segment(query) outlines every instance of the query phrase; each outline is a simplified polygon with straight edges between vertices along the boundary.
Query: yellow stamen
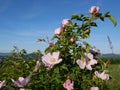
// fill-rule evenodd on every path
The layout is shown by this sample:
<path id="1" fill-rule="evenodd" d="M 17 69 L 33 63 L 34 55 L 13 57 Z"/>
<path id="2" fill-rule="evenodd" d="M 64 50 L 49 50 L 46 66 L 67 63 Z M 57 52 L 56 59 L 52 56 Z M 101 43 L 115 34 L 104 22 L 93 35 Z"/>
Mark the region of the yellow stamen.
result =
<path id="1" fill-rule="evenodd" d="M 56 59 L 52 57 L 50 60 L 50 62 L 55 62 L 56 60 Z"/>

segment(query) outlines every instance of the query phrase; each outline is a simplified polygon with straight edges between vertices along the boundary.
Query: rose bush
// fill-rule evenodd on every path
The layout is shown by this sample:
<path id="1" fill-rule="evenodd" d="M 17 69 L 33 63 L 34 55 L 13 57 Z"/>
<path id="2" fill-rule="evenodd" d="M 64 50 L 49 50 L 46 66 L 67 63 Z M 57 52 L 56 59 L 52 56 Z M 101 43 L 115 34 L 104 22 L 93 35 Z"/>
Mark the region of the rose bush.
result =
<path id="1" fill-rule="evenodd" d="M 0 88 L 2 89 L 6 88 L 11 90 L 21 89 L 26 88 L 24 89 L 39 90 L 66 90 L 64 89 L 71 90 L 109 90 L 106 84 L 106 83 L 110 78 L 109 72 L 107 70 L 107 63 L 102 60 L 98 57 L 96 56 L 100 54 L 100 50 L 93 47 L 88 43 L 84 41 L 85 38 L 89 38 L 92 27 L 96 27 L 97 25 L 98 24 L 94 21 L 98 19 L 104 21 L 105 18 L 109 18 L 113 23 L 115 27 L 116 26 L 116 22 L 113 16 L 107 11 L 104 14 L 100 13 L 100 10 L 98 6 L 92 6 L 89 12 L 89 16 L 88 14 L 84 15 L 83 14 L 77 15 L 79 14 L 73 14 L 70 19 L 65 19 L 61 22 L 61 26 L 59 28 L 55 29 L 54 35 L 50 42 L 47 41 L 49 40 L 42 39 L 38 39 L 38 41 L 48 42 L 48 46 L 45 51 L 45 54 L 41 55 L 39 51 L 37 54 L 38 56 L 36 59 L 38 60 L 28 61 L 26 65 L 20 63 L 22 62 L 18 61 L 24 59 L 22 58 L 21 58 L 25 52 L 21 51 L 20 52 L 22 53 L 13 53 L 14 57 L 8 58 L 15 61 L 9 61 L 17 67 L 16 69 L 19 70 L 20 66 L 24 67 L 24 73 L 20 73 L 22 71 L 17 71 L 18 73 L 13 73 L 13 72 L 6 75 L 7 74 L 1 76 Z M 16 81 L 15 81 L 11 78 L 20 78 Z M 5 76 L 9 76 L 8 80 L 7 78 L 6 80 Z M 4 69 L 5 66 L 0 66 Z M 27 70 L 26 66 L 30 68 Z M 15 68 L 12 68 L 12 70 L 15 70 Z M 25 78 L 21 77 L 23 76 L 27 78 Z M 12 50 L 15 52 L 16 48 L 15 50 Z M 32 64 L 28 64 L 29 62 Z"/>

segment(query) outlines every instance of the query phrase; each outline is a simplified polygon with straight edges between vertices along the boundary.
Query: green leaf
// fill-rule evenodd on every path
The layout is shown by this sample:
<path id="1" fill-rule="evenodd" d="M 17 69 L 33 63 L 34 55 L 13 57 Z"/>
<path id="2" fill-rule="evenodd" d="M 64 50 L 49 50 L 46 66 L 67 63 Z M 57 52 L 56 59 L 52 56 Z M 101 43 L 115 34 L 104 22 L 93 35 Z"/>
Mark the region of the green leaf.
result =
<path id="1" fill-rule="evenodd" d="M 100 20 L 104 21 L 104 16 L 103 18 L 101 15 Z"/>
<path id="2" fill-rule="evenodd" d="M 68 69 L 66 65 L 65 64 L 61 66 L 61 69 L 63 69 L 67 71 L 68 71 Z"/>
<path id="3" fill-rule="evenodd" d="M 108 20 L 112 20 L 110 21 L 114 24 L 114 28 L 117 24 L 117 21 L 115 19 L 111 14 L 108 18 L 110 19 Z"/>
<path id="4" fill-rule="evenodd" d="M 45 40 L 43 39 L 38 39 L 37 42 L 43 42 L 41 41 L 45 42 Z"/>
<path id="5" fill-rule="evenodd" d="M 104 16 L 104 17 L 108 17 L 110 12 L 109 11 L 105 11 Z"/>
<path id="6" fill-rule="evenodd" d="M 71 18 L 72 19 L 76 19 L 76 20 L 80 19 L 79 15 L 75 14 L 73 14 Z"/>
<path id="7" fill-rule="evenodd" d="M 90 25 L 93 26 L 97 27 L 97 24 L 95 22 L 91 22 Z"/>
<path id="8" fill-rule="evenodd" d="M 88 16 L 84 16 L 83 19 L 85 21 L 89 20 L 89 17 Z"/>

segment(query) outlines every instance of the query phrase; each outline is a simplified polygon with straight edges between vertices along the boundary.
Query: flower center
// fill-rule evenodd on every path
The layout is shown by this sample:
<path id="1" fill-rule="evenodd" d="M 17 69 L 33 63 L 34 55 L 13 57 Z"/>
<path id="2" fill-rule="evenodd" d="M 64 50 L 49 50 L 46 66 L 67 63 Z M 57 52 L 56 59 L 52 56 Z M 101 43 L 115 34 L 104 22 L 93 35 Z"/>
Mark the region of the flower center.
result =
<path id="1" fill-rule="evenodd" d="M 50 62 L 55 62 L 57 60 L 55 58 L 51 57 Z"/>
<path id="2" fill-rule="evenodd" d="M 87 66 L 90 62 L 91 61 L 86 60 L 86 61 Z"/>

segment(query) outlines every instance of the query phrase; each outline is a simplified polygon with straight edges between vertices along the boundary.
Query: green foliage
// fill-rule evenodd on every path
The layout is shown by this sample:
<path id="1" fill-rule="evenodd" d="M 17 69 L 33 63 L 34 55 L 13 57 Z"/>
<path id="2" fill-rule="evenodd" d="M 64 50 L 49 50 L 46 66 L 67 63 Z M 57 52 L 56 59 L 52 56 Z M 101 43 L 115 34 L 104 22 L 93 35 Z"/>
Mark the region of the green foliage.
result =
<path id="1" fill-rule="evenodd" d="M 20 78 L 20 76 L 24 77 L 28 76 L 34 68 L 34 67 L 36 63 L 36 59 L 34 58 L 29 57 L 25 58 L 24 55 L 24 54 L 28 54 L 27 53 L 25 49 L 23 49 L 19 51 L 20 50 L 16 47 L 14 47 L 14 49 L 10 52 L 14 55 L 10 56 L 6 56 L 4 61 L 2 61 L 2 64 L 0 66 L 0 80 L 4 80 L 7 81 L 7 85 L 9 85 L 4 88 L 3 89 L 3 90 L 7 89 L 5 90 L 15 90 L 18 88 L 16 87 L 15 87 L 11 80 L 12 79 L 13 79 L 17 80 L 19 76 Z"/>
<path id="2" fill-rule="evenodd" d="M 110 89 L 108 90 L 120 90 L 120 86 L 119 88 L 120 85 L 120 81 L 119 83 L 120 79 L 119 76 L 120 78 L 120 72 L 119 74 L 120 70 L 120 63 L 119 64 L 115 63 L 117 64 L 113 64 L 111 63 L 108 69 L 109 69 L 110 75 L 111 73 L 111 79 L 112 77 L 111 81 L 107 82 L 107 86 L 108 85 Z M 120 61 L 120 58 L 119 60 Z M 116 60 L 115 59 L 115 61 L 116 61 Z M 118 60 L 117 60 L 117 61 L 118 61 Z"/>
<path id="3" fill-rule="evenodd" d="M 117 24 L 117 23 L 115 19 L 111 14 L 108 18 L 111 20 L 115 27 Z"/>
<path id="4" fill-rule="evenodd" d="M 113 16 L 109 14 L 111 12 L 107 11 L 104 13 L 104 17 L 107 17 L 114 25 L 115 27 L 117 25 L 117 21 L 116 20 Z"/>
<path id="5" fill-rule="evenodd" d="M 105 62 L 109 61 L 110 64 L 120 64 L 120 58 L 118 57 L 99 57 Z"/>

